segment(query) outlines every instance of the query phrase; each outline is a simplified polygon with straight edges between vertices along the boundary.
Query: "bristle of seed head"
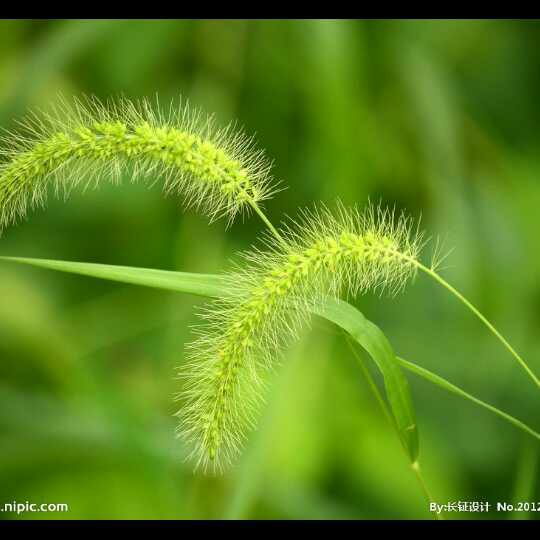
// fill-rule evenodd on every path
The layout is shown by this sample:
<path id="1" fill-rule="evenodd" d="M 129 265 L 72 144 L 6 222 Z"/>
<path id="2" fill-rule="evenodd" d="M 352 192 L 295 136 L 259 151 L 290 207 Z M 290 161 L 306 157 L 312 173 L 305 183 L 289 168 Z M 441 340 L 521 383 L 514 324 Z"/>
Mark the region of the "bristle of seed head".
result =
<path id="1" fill-rule="evenodd" d="M 179 397 L 184 403 L 178 414 L 180 419 L 178 433 L 192 445 L 192 455 L 198 467 L 218 470 L 229 464 L 239 452 L 247 433 L 255 424 L 256 412 L 261 401 L 264 372 L 275 365 L 279 350 L 298 335 L 299 331 L 309 320 L 309 309 L 329 296 L 354 295 L 370 290 L 397 294 L 416 273 L 416 262 L 422 245 L 421 234 L 413 230 L 412 221 L 402 215 L 396 219 L 393 211 L 370 205 L 362 212 L 339 205 L 335 214 L 324 208 L 304 211 L 297 222 L 293 221 L 281 231 L 285 242 L 266 237 L 266 250 L 256 249 L 243 255 L 244 265 L 226 276 L 233 296 L 209 303 L 202 313 L 203 323 L 196 328 L 197 338 L 189 347 L 188 362 L 180 371 L 186 385 Z"/>
<path id="2" fill-rule="evenodd" d="M 48 189 L 51 184 L 56 193 L 66 195 L 78 185 L 96 185 L 103 177 L 116 182 L 124 172 L 129 172 L 133 179 L 144 177 L 153 183 L 162 182 L 164 193 L 183 195 L 185 203 L 206 213 L 213 220 L 225 215 L 231 222 L 239 212 L 247 211 L 272 195 L 275 189 L 269 174 L 270 165 L 261 152 L 254 149 L 253 140 L 243 135 L 232 124 L 224 128 L 217 128 L 213 119 L 181 101 L 172 102 L 167 111 L 161 109 L 158 102 L 145 99 L 133 101 L 123 98 L 102 103 L 94 97 L 69 101 L 62 98 L 48 111 L 33 112 L 20 122 L 17 131 L 5 131 L 0 139 L 3 148 L 0 152 L 0 229 L 25 216 L 30 208 L 44 205 Z"/>

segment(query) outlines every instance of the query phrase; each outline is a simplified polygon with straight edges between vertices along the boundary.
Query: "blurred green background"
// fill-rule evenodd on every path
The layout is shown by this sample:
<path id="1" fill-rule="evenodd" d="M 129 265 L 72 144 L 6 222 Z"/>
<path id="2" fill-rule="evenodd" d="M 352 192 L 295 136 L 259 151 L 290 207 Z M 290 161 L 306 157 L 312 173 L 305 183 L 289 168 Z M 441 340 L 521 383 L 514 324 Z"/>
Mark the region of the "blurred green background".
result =
<path id="1" fill-rule="evenodd" d="M 275 162 L 274 175 L 290 187 L 265 205 L 274 223 L 316 201 L 364 204 L 370 196 L 422 218 L 423 227 L 452 249 L 444 275 L 478 305 L 540 374 L 540 260 L 538 219 L 540 203 L 540 25 L 532 21 L 231 21 L 5 20 L 0 22 L 0 124 L 9 129 L 28 107 L 47 106 L 58 94 L 142 97 L 158 93 L 162 102 L 182 94 L 224 123 L 236 118 Z M 432 518 L 395 435 L 382 414 L 341 334 L 321 320 L 290 350 L 272 380 L 260 423 L 235 467 L 220 478 L 193 473 L 182 443 L 174 438 L 174 395 L 182 386 L 175 378 L 201 298 L 1 263 L 0 268 L 0 501 L 68 503 L 70 513 L 3 513 L 0 518 L 308 518 Z M 47 210 L 33 212 L 27 221 L 6 231 L 0 240 L 0 254 L 205 272 L 225 270 L 235 252 L 254 243 L 264 226 L 255 218 L 226 229 L 223 221 L 214 223 L 140 183 L 114 187 L 104 182 L 100 189 L 74 194 L 68 203 L 51 199 Z M 433 371 L 539 429 L 538 393 L 514 360 L 474 317 L 438 286 L 422 276 L 395 300 L 369 295 L 355 300 L 361 310 L 384 330 L 398 354 Z M 408 374 L 418 417 L 424 474 L 436 502 L 540 500 L 537 442 L 494 415 Z M 456 513 L 447 518 L 533 518 L 538 514 L 492 514 Z"/>

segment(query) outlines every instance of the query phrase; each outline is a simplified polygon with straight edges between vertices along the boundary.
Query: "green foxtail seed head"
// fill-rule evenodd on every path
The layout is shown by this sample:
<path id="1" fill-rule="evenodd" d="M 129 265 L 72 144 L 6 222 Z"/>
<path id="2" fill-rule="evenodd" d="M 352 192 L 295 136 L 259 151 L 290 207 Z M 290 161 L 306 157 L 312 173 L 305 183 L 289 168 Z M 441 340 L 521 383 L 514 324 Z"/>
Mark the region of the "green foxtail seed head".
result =
<path id="1" fill-rule="evenodd" d="M 309 319 L 308 309 L 329 295 L 337 296 L 343 293 L 354 296 L 369 290 L 388 291 L 395 295 L 416 272 L 416 260 L 421 247 L 421 234 L 413 232 L 411 220 L 402 216 L 395 220 L 393 212 L 370 206 L 362 213 L 339 205 L 336 215 L 326 209 L 303 212 L 299 222 L 294 222 L 283 230 L 284 243 L 266 237 L 266 251 L 257 250 L 244 254 L 245 265 L 227 275 L 228 286 L 235 293 L 230 298 L 215 300 L 201 314 L 205 322 L 195 330 L 199 337 L 189 346 L 188 364 L 180 370 L 186 386 L 179 397 L 184 402 L 179 414 L 179 435 L 191 443 L 197 466 L 219 469 L 231 462 L 239 450 L 248 430 L 254 426 L 257 407 L 261 400 L 262 374 L 275 364 L 276 352 L 292 339 Z"/>
<path id="2" fill-rule="evenodd" d="M 6 131 L 1 139 L 5 147 L 0 153 L 3 160 L 0 164 L 0 229 L 26 215 L 28 207 L 43 206 L 49 184 L 66 195 L 80 183 L 88 185 L 105 177 L 115 181 L 128 169 L 133 179 L 144 176 L 154 183 L 161 179 L 165 193 L 183 194 L 186 203 L 205 211 L 212 220 L 226 214 L 231 221 L 239 211 L 250 209 L 271 195 L 275 188 L 270 184 L 269 166 L 262 153 L 253 149 L 253 141 L 235 130 L 232 124 L 222 129 L 215 128 L 212 118 L 192 110 L 185 104 L 171 102 L 167 112 L 161 110 L 157 101 L 152 104 L 147 100 L 133 102 L 123 98 L 103 104 L 93 97 L 68 103 L 62 99 L 48 112 L 31 113 L 20 124 L 22 129 L 16 133 Z"/>

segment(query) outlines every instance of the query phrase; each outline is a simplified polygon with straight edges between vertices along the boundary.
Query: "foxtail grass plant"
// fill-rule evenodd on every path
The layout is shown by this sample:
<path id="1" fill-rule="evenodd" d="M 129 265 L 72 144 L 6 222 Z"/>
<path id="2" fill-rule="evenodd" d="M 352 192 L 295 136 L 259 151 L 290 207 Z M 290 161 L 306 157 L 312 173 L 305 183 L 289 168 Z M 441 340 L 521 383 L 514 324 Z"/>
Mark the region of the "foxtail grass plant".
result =
<path id="1" fill-rule="evenodd" d="M 160 181 L 165 194 L 182 194 L 186 204 L 200 209 L 214 219 L 224 215 L 231 221 L 241 211 L 254 210 L 266 220 L 260 209 L 260 203 L 272 195 L 276 188 L 270 177 L 270 166 L 263 153 L 254 148 L 253 140 L 236 131 L 232 124 L 224 128 L 217 128 L 212 118 L 184 104 L 172 102 L 166 112 L 147 99 L 136 102 L 121 99 L 104 104 L 95 98 L 74 99 L 70 104 L 62 98 L 48 111 L 32 112 L 18 123 L 20 130 L 5 132 L 1 139 L 5 146 L 2 151 L 3 161 L 0 166 L 0 229 L 25 216 L 29 208 L 44 205 L 49 185 L 59 194 L 66 196 L 78 185 L 89 186 L 106 178 L 116 183 L 127 170 L 134 179 L 145 178 L 153 183 Z"/>
<path id="2" fill-rule="evenodd" d="M 196 330 L 200 337 L 190 346 L 190 359 L 182 374 L 187 379 L 183 396 L 186 402 L 180 412 L 180 434 L 193 443 L 195 460 L 204 467 L 214 463 L 218 468 L 230 462 L 239 449 L 248 427 L 254 424 L 254 414 L 263 382 L 263 372 L 275 363 L 277 352 L 299 332 L 314 306 L 323 304 L 327 296 L 338 297 L 344 292 L 352 296 L 371 290 L 388 291 L 395 295 L 416 272 L 415 264 L 421 245 L 421 234 L 413 232 L 411 220 L 403 216 L 395 219 L 393 213 L 370 205 L 363 212 L 340 205 L 335 215 L 325 208 L 302 212 L 300 220 L 282 229 L 279 240 L 267 235 L 266 250 L 254 250 L 243 254 L 241 265 L 226 277 L 232 296 L 215 301 L 200 315 L 206 322 Z"/>
<path id="3" fill-rule="evenodd" d="M 333 213 L 324 207 L 302 212 L 300 220 L 282 229 L 278 238 L 266 237 L 266 251 L 256 249 L 242 255 L 243 264 L 227 275 L 228 285 L 235 295 L 210 303 L 200 315 L 206 322 L 197 329 L 198 337 L 190 346 L 190 360 L 182 371 L 187 380 L 183 398 L 187 401 L 178 414 L 180 418 L 179 433 L 193 444 L 193 455 L 198 465 L 220 468 L 230 463 L 240 449 L 247 430 L 255 424 L 255 412 L 261 399 L 264 372 L 274 365 L 279 350 L 299 333 L 314 307 L 323 304 L 328 297 L 356 296 L 369 290 L 397 294 L 420 270 L 433 278 L 460 299 L 508 348 L 538 386 L 538 379 L 523 360 L 493 326 L 471 303 L 436 272 L 436 266 L 441 259 L 435 257 L 429 267 L 419 261 L 423 235 L 404 214 L 396 218 L 392 211 L 368 204 L 365 209 L 348 209 L 339 203 L 337 212 Z"/>
<path id="4" fill-rule="evenodd" d="M 57 194 L 68 195 L 77 185 L 89 186 L 107 178 L 116 183 L 125 172 L 153 183 L 161 182 L 165 194 L 181 194 L 187 204 L 205 212 L 213 220 L 224 215 L 230 223 L 240 212 L 253 210 L 268 228 L 260 246 L 242 254 L 235 268 L 221 277 L 218 289 L 228 291 L 204 307 L 196 338 L 188 347 L 189 359 L 180 371 L 184 381 L 178 433 L 191 444 L 194 462 L 205 469 L 220 469 L 229 464 L 240 450 L 250 428 L 254 427 L 264 384 L 264 372 L 274 366 L 280 350 L 300 333 L 313 312 L 321 312 L 328 301 L 345 295 L 351 297 L 370 291 L 396 294 L 420 271 L 432 278 L 473 312 L 509 351 L 539 388 L 540 380 L 490 321 L 467 299 L 437 273 L 438 256 L 427 266 L 419 260 L 424 236 L 410 218 L 370 204 L 361 210 L 339 204 L 334 212 L 322 205 L 300 212 L 298 220 L 291 220 L 278 230 L 265 215 L 260 204 L 278 190 L 271 177 L 269 165 L 262 152 L 254 149 L 253 140 L 237 132 L 232 125 L 219 130 L 210 117 L 191 110 L 185 103 L 172 103 L 164 113 L 157 102 L 120 99 L 103 104 L 93 97 L 68 103 L 62 99 L 48 112 L 33 112 L 20 123 L 20 131 L 4 133 L 0 172 L 0 229 L 25 216 L 30 208 L 43 205 L 50 185 Z M 116 273 L 108 269 L 92 270 L 93 275 L 137 283 L 202 293 L 209 290 L 199 283 L 197 276 L 183 274 L 180 286 L 176 277 L 149 270 L 120 268 Z M 456 387 L 420 368 L 415 372 L 456 393 Z M 48 261 L 46 266 L 78 272 L 76 264 Z M 413 468 L 424 487 L 415 450 L 409 452 Z M 392 369 L 412 368 L 392 355 Z M 404 430 L 417 430 L 412 415 Z M 506 415 L 514 423 L 538 437 L 537 433 Z M 398 392 L 405 392 L 405 404 L 412 409 L 402 383 Z"/>

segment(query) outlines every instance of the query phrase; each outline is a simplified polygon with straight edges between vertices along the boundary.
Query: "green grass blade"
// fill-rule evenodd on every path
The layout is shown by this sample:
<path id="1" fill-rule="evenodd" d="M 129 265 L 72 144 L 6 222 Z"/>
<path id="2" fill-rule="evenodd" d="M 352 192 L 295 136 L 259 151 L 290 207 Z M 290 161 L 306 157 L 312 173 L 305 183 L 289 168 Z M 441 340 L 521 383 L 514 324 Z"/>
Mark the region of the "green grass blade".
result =
<path id="1" fill-rule="evenodd" d="M 391 409 L 394 415 L 401 440 L 412 462 L 416 461 L 418 453 L 418 437 L 413 406 L 407 381 L 401 369 L 394 360 L 395 355 L 388 341 L 380 329 L 365 318 L 361 312 L 343 301 L 328 299 L 324 307 L 320 307 L 314 312 L 343 328 L 370 354 L 383 375 L 386 392 Z M 218 275 L 197 274 L 98 264 L 38 259 L 7 257 L 0 257 L 4 261 L 20 263 L 56 270 L 127 283 L 207 296 L 223 296 L 229 294 Z"/>
<path id="2" fill-rule="evenodd" d="M 397 362 L 404 368 L 437 385 L 451 392 L 467 399 L 478 405 L 487 409 L 503 418 L 517 427 L 528 433 L 540 441 L 540 434 L 519 420 L 489 404 L 484 402 L 468 393 L 441 377 L 413 363 L 398 357 L 396 357 Z"/>
<path id="3" fill-rule="evenodd" d="M 197 274 L 108 265 L 13 257 L 0 257 L 0 260 L 31 265 L 44 268 L 126 283 L 213 297 L 224 296 L 228 294 L 219 275 Z M 394 404 L 392 410 L 396 415 L 396 408 L 402 419 L 402 427 L 408 427 L 407 418 L 414 419 L 412 412 L 399 412 L 399 402 L 404 403 L 403 411 L 410 409 L 406 404 L 410 398 L 405 397 L 408 392 L 399 396 L 400 388 L 404 385 L 399 382 L 400 377 L 388 361 L 389 345 L 381 330 L 368 320 L 356 309 L 342 301 L 335 301 L 324 310 L 320 310 L 317 314 L 336 323 L 355 338 L 363 348 L 376 355 L 375 361 L 384 366 L 387 373 L 385 379 L 386 389 L 392 396 Z M 428 370 L 406 360 L 395 357 L 400 366 L 433 383 L 476 404 L 489 410 L 539 440 L 540 434 L 519 420 L 482 401 Z M 411 450 L 414 450 L 414 432 L 409 435 L 411 442 Z"/>
<path id="4" fill-rule="evenodd" d="M 151 287 L 204 296 L 223 296 L 228 293 L 221 284 L 221 278 L 216 275 L 186 273 L 151 269 L 99 264 L 28 258 L 10 257 L 0 257 L 0 260 L 19 263 L 60 271 L 131 284 Z"/>
<path id="5" fill-rule="evenodd" d="M 395 354 L 387 338 L 379 328 L 368 320 L 364 316 L 358 309 L 343 301 L 329 298 L 323 306 L 313 309 L 314 313 L 338 325 L 354 338 L 370 355 L 383 375 L 387 398 L 396 423 L 400 439 L 412 463 L 417 461 L 419 449 L 418 434 L 414 410 L 408 382 L 401 369 L 395 360 Z"/>

